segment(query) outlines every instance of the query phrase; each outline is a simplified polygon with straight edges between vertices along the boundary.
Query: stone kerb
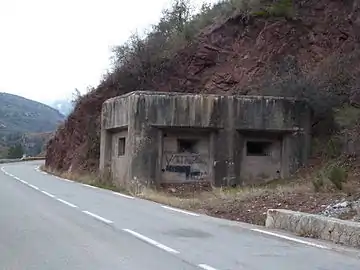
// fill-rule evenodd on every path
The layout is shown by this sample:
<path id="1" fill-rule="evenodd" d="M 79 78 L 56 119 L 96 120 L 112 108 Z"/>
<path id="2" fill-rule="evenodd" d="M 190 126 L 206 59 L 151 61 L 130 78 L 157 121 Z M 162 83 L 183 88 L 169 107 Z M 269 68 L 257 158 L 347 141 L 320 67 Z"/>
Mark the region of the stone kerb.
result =
<path id="1" fill-rule="evenodd" d="M 360 223 L 358 222 L 349 221 L 333 218 L 300 212 L 282 209 L 269 209 L 267 212 L 267 217 L 265 226 L 268 228 L 285 230 L 296 234 L 300 236 L 311 237 L 329 241 L 337 244 L 341 244 L 352 247 L 360 248 Z"/>

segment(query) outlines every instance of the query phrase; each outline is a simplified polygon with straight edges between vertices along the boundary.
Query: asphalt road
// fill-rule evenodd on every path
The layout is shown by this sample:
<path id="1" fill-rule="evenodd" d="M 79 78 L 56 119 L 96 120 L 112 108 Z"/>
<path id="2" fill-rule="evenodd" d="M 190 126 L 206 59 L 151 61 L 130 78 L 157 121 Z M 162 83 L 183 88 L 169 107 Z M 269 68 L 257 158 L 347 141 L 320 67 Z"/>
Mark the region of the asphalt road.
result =
<path id="1" fill-rule="evenodd" d="M 117 269 L 146 270 L 188 270 L 243 270 L 298 270 L 302 269 L 341 270 L 360 269 L 360 252 L 335 246 L 328 243 L 286 235 L 281 232 L 268 231 L 264 228 L 171 209 L 159 204 L 84 185 L 52 176 L 35 169 L 41 162 L 26 162 L 13 164 L 2 164 L 0 175 L 0 269 L 37 269 L 59 269 L 113 270 Z"/>

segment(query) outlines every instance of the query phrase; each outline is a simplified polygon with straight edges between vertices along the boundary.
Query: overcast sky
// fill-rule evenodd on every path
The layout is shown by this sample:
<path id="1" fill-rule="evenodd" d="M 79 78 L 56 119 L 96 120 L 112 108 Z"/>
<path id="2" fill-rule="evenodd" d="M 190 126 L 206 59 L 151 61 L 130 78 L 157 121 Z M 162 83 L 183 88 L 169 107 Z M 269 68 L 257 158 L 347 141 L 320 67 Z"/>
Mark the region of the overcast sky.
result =
<path id="1" fill-rule="evenodd" d="M 87 86 L 96 86 L 102 75 L 109 66 L 110 48 L 126 41 L 129 36 L 138 29 L 140 31 L 157 22 L 163 9 L 169 5 L 171 0 L 32 0 L 0 0 L 0 92 L 6 92 L 20 95 L 32 99 L 44 102 L 71 96 L 76 87 L 84 93 Z M 203 2 L 214 2 L 210 0 L 192 0 L 193 4 L 199 5 Z"/>

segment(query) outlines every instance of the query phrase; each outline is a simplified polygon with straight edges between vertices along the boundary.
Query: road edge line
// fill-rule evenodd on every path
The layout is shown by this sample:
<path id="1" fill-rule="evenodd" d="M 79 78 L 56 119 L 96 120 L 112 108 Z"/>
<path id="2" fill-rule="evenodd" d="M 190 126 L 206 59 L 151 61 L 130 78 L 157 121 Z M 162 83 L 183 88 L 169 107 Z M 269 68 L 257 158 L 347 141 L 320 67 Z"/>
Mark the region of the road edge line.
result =
<path id="1" fill-rule="evenodd" d="M 77 208 L 79 207 L 75 205 L 69 202 L 68 202 L 65 200 L 58 198 L 55 199 L 58 200 L 60 202 L 73 208 Z"/>
<path id="2" fill-rule="evenodd" d="M 200 216 L 199 214 L 184 210 L 180 209 L 165 205 L 161 205 L 161 207 L 166 209 L 169 210 L 181 213 L 188 215 L 195 216 Z"/>
<path id="3" fill-rule="evenodd" d="M 43 190 L 41 190 L 42 193 L 52 198 L 56 198 L 54 197 L 56 196 Z"/>
<path id="4" fill-rule="evenodd" d="M 315 247 L 322 249 L 330 249 L 329 247 L 322 245 L 299 239 L 294 237 L 291 237 L 284 235 L 268 231 L 259 229 L 251 229 L 251 231 L 257 232 L 273 236 L 287 240 L 303 244 L 310 246 Z"/>
<path id="5" fill-rule="evenodd" d="M 218 270 L 206 264 L 198 264 L 198 268 L 199 267 L 205 270 Z"/>
<path id="6" fill-rule="evenodd" d="M 113 191 L 112 193 L 119 196 L 130 199 L 135 199 L 135 197 L 128 195 Z"/>
<path id="7" fill-rule="evenodd" d="M 90 216 L 103 222 L 108 224 L 112 224 L 113 222 L 114 221 L 109 220 L 98 215 L 88 211 L 84 210 L 82 212 Z"/>
<path id="8" fill-rule="evenodd" d="M 180 252 L 167 246 L 160 243 L 152 239 L 134 231 L 129 229 L 124 229 L 122 230 L 134 236 L 139 239 L 144 241 L 148 243 L 170 253 L 172 253 L 176 254 L 180 253 Z"/>

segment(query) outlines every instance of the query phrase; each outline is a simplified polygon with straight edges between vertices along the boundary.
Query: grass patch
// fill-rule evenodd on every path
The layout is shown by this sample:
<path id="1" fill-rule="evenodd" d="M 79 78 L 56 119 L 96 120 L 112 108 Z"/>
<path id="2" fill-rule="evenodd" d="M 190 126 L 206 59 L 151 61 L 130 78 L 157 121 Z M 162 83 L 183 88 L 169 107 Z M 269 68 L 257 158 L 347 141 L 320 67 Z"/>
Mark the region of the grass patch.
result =
<path id="1" fill-rule="evenodd" d="M 127 189 L 122 189 L 114 185 L 112 181 L 105 177 L 101 177 L 94 173 L 87 173 L 65 172 L 60 172 L 49 168 L 43 165 L 39 167 L 42 170 L 53 175 L 63 178 L 76 181 L 77 182 L 94 186 L 105 189 L 112 190 L 112 191 L 125 192 L 126 190 Z"/>

